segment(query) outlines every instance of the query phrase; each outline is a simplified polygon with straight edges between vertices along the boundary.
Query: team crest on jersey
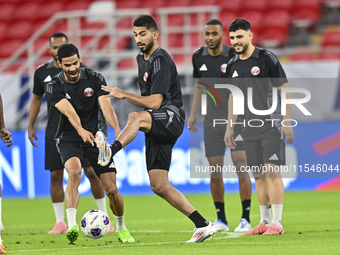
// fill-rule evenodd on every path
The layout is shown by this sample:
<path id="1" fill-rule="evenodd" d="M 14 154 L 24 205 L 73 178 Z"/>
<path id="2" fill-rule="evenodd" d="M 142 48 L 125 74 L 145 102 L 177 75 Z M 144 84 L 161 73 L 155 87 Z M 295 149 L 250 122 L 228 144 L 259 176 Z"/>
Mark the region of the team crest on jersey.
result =
<path id="1" fill-rule="evenodd" d="M 260 68 L 257 66 L 253 66 L 255 67 L 252 67 L 251 71 L 252 75 L 257 76 L 260 72 Z"/>
<path id="2" fill-rule="evenodd" d="M 93 93 L 93 89 L 88 87 L 88 89 L 87 87 L 84 91 L 85 96 L 87 97 L 91 97 L 92 96 L 94 92 Z"/>
<path id="3" fill-rule="evenodd" d="M 143 79 L 146 83 L 148 77 L 148 73 L 146 71 L 143 77 Z"/>
<path id="4" fill-rule="evenodd" d="M 228 65 L 224 63 L 224 64 L 221 65 L 221 72 L 226 73 L 227 66 Z"/>

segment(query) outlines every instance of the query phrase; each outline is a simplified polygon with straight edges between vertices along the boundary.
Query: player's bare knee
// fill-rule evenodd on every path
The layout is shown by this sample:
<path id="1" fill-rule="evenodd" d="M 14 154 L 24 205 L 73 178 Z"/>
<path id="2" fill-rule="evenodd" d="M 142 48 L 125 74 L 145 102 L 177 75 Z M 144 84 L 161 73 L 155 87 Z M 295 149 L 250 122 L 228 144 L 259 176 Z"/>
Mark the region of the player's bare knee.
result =
<path id="1" fill-rule="evenodd" d="M 157 195 L 161 197 L 163 197 L 166 192 L 166 187 L 163 186 L 165 185 L 155 184 L 151 184 L 151 188 L 153 192 Z"/>
<path id="2" fill-rule="evenodd" d="M 63 170 L 54 170 L 56 171 L 51 171 L 51 184 L 62 182 L 63 176 Z"/>
<path id="3" fill-rule="evenodd" d="M 94 171 L 93 168 L 89 167 L 84 167 L 84 171 L 85 175 L 89 178 L 87 179 L 96 180 L 97 178 L 97 176 Z"/>
<path id="4" fill-rule="evenodd" d="M 128 122 L 133 123 L 139 125 L 138 123 L 140 122 L 140 118 L 138 113 L 136 112 L 131 112 L 130 114 L 129 112 L 128 118 Z"/>
<path id="5" fill-rule="evenodd" d="M 118 190 L 118 189 L 116 185 L 113 184 L 108 187 L 104 187 L 105 191 L 105 192 L 109 198 L 113 198 L 113 200 L 116 196 L 117 198 Z"/>

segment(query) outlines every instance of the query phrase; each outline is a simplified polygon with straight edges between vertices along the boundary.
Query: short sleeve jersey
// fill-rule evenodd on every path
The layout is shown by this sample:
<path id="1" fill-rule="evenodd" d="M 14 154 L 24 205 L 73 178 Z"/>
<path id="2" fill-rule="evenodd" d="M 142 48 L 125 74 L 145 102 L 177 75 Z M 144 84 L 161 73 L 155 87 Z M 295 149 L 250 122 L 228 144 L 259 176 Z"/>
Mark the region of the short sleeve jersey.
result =
<path id="1" fill-rule="evenodd" d="M 143 59 L 145 54 L 141 53 L 137 56 L 138 70 L 138 80 L 142 97 L 143 96 L 149 96 L 155 94 L 163 94 L 163 100 L 160 107 L 168 105 L 173 105 L 179 108 L 182 106 L 182 95 L 181 91 L 180 82 L 175 64 L 167 52 L 163 49 L 159 47 L 153 53 L 148 60 Z"/>
<path id="2" fill-rule="evenodd" d="M 223 45 L 223 49 L 222 53 L 218 56 L 211 56 L 208 51 L 208 47 L 204 46 L 200 48 L 194 52 L 192 57 L 193 73 L 193 78 L 200 79 L 199 82 L 203 85 L 203 89 L 204 89 L 210 92 L 212 96 L 207 96 L 207 113 L 205 116 L 205 120 L 213 121 L 213 119 L 227 119 L 228 109 L 228 103 L 230 91 L 226 89 L 214 89 L 215 84 L 220 84 L 226 80 L 227 76 L 226 70 L 227 68 L 227 64 L 230 60 L 235 55 L 234 50 L 231 46 Z M 217 92 L 217 96 L 212 89 L 212 88 Z"/>
<path id="3" fill-rule="evenodd" d="M 33 94 L 39 96 L 43 96 L 45 93 L 45 88 L 48 83 L 51 82 L 52 78 L 62 71 L 62 69 L 60 68 L 56 68 L 52 60 L 48 62 L 39 66 L 36 70 L 34 74 Z M 46 128 L 46 137 L 48 137 L 53 138 L 56 132 L 58 124 L 60 112 L 47 100 L 48 120 Z M 86 67 L 85 65 L 81 64 L 81 67 Z"/>
<path id="4" fill-rule="evenodd" d="M 104 78 L 101 74 L 86 68 L 80 68 L 80 78 L 78 82 L 72 83 L 67 82 L 62 72 L 55 76 L 50 83 L 46 86 L 45 91 L 47 98 L 53 106 L 63 99 L 67 99 L 72 105 L 80 119 L 83 128 L 95 135 L 98 130 L 106 129 L 106 123 L 99 106 L 98 97 L 109 94 L 101 89 L 101 85 L 106 85 L 106 82 Z M 82 139 L 69 121 L 68 118 L 59 112 L 59 119 L 57 132 L 55 137 L 58 138 L 61 143 L 66 141 L 69 142 L 82 142 Z"/>
<path id="5" fill-rule="evenodd" d="M 242 90 L 244 97 L 244 109 L 245 113 L 243 117 L 245 120 L 245 126 L 243 130 L 243 135 L 245 139 L 251 140 L 260 139 L 266 136 L 268 131 L 281 131 L 281 122 L 283 118 L 281 114 L 281 102 L 278 89 L 277 92 L 278 103 L 273 113 L 268 115 L 257 115 L 250 111 L 248 104 L 249 88 L 252 88 L 252 105 L 257 110 L 266 110 L 271 109 L 273 100 L 273 88 L 278 87 L 288 82 L 284 71 L 280 63 L 274 54 L 268 51 L 255 46 L 255 50 L 249 58 L 245 60 L 241 60 L 238 54 L 228 62 L 227 73 L 230 81 Z"/>

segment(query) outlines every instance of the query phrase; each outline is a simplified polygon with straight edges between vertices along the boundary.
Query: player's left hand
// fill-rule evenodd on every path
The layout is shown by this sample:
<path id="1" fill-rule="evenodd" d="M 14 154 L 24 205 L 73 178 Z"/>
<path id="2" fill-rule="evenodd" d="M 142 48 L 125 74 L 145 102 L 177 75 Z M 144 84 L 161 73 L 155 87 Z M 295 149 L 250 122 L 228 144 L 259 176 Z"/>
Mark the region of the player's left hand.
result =
<path id="1" fill-rule="evenodd" d="M 108 97 L 112 96 L 118 99 L 123 99 L 125 96 L 125 92 L 120 89 L 116 87 L 110 87 L 102 85 L 101 87 L 103 91 L 109 92 L 109 95 L 104 96 L 107 97 Z"/>
<path id="2" fill-rule="evenodd" d="M 293 143 L 294 137 L 294 132 L 292 127 L 288 126 L 282 126 L 281 131 L 281 139 L 284 139 L 285 135 L 287 138 L 287 143 Z"/>
<path id="3" fill-rule="evenodd" d="M 0 132 L 0 136 L 2 141 L 4 142 L 2 143 L 5 143 L 7 147 L 10 147 L 12 144 L 12 140 L 11 133 L 6 129 L 2 129 Z"/>

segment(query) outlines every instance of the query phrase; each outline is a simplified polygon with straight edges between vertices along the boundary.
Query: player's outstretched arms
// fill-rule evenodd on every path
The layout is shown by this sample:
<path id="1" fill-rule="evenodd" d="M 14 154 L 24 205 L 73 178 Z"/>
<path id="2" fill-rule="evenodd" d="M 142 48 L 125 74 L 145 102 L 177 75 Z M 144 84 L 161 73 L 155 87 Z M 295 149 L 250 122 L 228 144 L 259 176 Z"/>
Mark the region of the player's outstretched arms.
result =
<path id="1" fill-rule="evenodd" d="M 54 106 L 60 111 L 60 112 L 68 118 L 73 127 L 74 127 L 85 143 L 90 143 L 93 147 L 95 139 L 93 134 L 82 127 L 80 119 L 75 110 L 69 101 L 65 98 L 61 100 Z"/>

